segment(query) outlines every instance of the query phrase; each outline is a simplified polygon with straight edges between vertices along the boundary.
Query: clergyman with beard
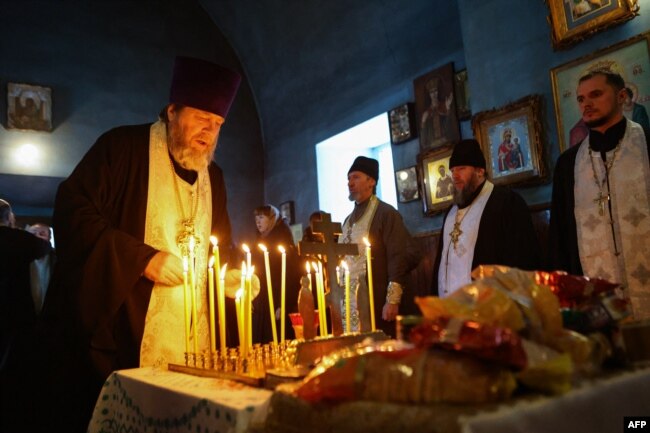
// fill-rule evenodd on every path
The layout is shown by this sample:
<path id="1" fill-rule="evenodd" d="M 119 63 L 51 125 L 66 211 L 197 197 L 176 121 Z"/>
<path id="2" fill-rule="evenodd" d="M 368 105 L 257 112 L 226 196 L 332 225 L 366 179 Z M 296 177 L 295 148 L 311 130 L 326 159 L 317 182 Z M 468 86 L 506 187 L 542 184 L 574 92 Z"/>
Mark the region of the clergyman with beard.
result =
<path id="1" fill-rule="evenodd" d="M 169 101 L 154 124 L 118 127 L 103 134 L 90 149 L 68 178 L 62 182 L 57 193 L 53 218 L 57 239 L 58 263 L 44 308 L 44 330 L 47 350 L 56 351 L 51 378 L 56 378 L 52 386 L 58 392 L 69 390 L 69 394 L 54 397 L 65 402 L 66 431 L 85 431 L 102 384 L 113 370 L 184 362 L 185 346 L 183 304 L 183 256 L 187 253 L 191 236 L 197 241 L 195 249 L 197 287 L 205 287 L 211 234 L 217 237 L 225 262 L 231 241 L 231 225 L 226 205 L 226 191 L 222 171 L 213 160 L 219 134 L 241 81 L 238 73 L 207 61 L 186 57 L 176 57 Z M 197 324 L 199 347 L 208 347 L 209 337 L 205 303 L 199 298 L 199 320 Z M 72 412 L 80 414 L 74 425 L 70 425 Z"/>
<path id="2" fill-rule="evenodd" d="M 445 214 L 440 242 L 434 268 L 433 293 L 441 297 L 446 297 L 463 286 L 471 282 L 471 271 L 479 265 L 502 265 L 531 270 L 539 268 L 540 262 L 540 249 L 528 206 L 522 197 L 504 186 L 495 185 L 486 178 L 486 162 L 478 142 L 473 139 L 466 139 L 456 144 L 452 152 L 449 165 L 454 185 L 452 205 Z"/>
<path id="3" fill-rule="evenodd" d="M 626 118 L 623 113 L 627 97 L 625 82 L 619 74 L 608 69 L 596 69 L 581 77 L 577 85 L 576 100 L 583 121 L 590 130 L 586 138 L 560 155 L 555 166 L 549 233 L 549 268 L 594 278 L 601 278 L 621 284 L 631 303 L 634 318 L 638 320 L 650 319 L 650 301 L 648 280 L 650 248 L 650 171 L 648 133 L 640 124 Z"/>

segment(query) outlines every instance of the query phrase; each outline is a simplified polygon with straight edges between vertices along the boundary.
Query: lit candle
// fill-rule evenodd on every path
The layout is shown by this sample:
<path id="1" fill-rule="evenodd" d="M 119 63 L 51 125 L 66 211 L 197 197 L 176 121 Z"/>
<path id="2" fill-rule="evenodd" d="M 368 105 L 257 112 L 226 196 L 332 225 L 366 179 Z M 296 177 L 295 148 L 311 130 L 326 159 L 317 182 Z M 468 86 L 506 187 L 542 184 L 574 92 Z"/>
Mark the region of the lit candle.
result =
<path id="1" fill-rule="evenodd" d="M 239 344 L 239 348 L 240 356 L 244 354 L 244 346 L 245 348 L 244 340 L 243 317 L 243 312 L 242 308 L 244 291 L 241 287 L 236 293 L 235 298 L 236 311 L 238 330 Z"/>
<path id="2" fill-rule="evenodd" d="M 212 245 L 212 255 L 214 259 L 214 268 L 217 273 L 218 273 L 221 268 L 220 259 L 220 254 L 217 237 L 213 236 L 210 236 L 210 241 Z"/>
<path id="3" fill-rule="evenodd" d="M 252 277 L 254 273 L 254 266 L 250 266 L 252 267 L 247 268 L 246 283 L 247 288 L 245 292 L 246 305 L 246 317 L 245 315 L 247 321 L 246 325 L 247 331 L 247 352 L 252 346 L 252 286 Z"/>
<path id="4" fill-rule="evenodd" d="M 258 244 L 259 248 L 263 251 L 266 271 L 267 289 L 271 323 L 273 339 L 274 344 L 277 344 L 277 333 L 275 316 L 275 312 L 272 287 L 271 272 L 269 261 L 269 253 L 265 245 L 261 244 Z"/>
<path id="5" fill-rule="evenodd" d="M 251 267 L 251 252 L 249 248 L 246 244 L 242 244 L 242 248 L 246 254 L 246 261 L 247 269 Z"/>
<path id="6" fill-rule="evenodd" d="M 187 256 L 183 256 L 183 271 L 184 293 L 184 308 L 185 328 L 185 332 L 186 352 L 189 353 L 190 351 L 190 329 L 191 325 L 190 314 L 191 309 L 190 292 L 188 284 L 188 268 L 189 268 Z"/>
<path id="7" fill-rule="evenodd" d="M 247 272 L 246 263 L 242 262 L 241 274 L 240 285 L 240 289 L 242 292 L 240 309 L 241 307 L 242 330 L 242 334 L 240 338 L 241 345 L 244 349 L 243 355 L 246 353 L 247 345 L 247 339 L 248 333 L 247 329 L 246 308 L 247 303 L 246 296 L 247 292 L 246 285 L 246 276 Z"/>
<path id="8" fill-rule="evenodd" d="M 225 301 L 225 276 L 227 267 L 226 263 L 221 269 L 219 283 L 217 288 L 218 294 L 217 302 L 218 300 L 219 324 L 220 346 L 221 354 L 225 354 L 226 350 L 226 337 L 225 328 L 226 324 Z"/>
<path id="9" fill-rule="evenodd" d="M 321 294 L 322 289 L 320 284 L 319 269 L 316 263 L 314 261 L 311 266 L 313 266 L 316 280 L 316 293 L 319 315 L 319 319 L 320 335 L 325 336 L 326 323 L 325 308 L 324 297 L 322 293 Z"/>
<path id="10" fill-rule="evenodd" d="M 190 283 L 192 306 L 192 332 L 194 352 L 198 354 L 198 335 L 197 328 L 198 320 L 196 288 L 195 261 L 194 250 L 195 245 L 195 241 L 194 236 L 190 237 L 189 248 L 190 255 L 189 264 Z"/>
<path id="11" fill-rule="evenodd" d="M 241 270 L 240 287 L 243 291 L 244 288 L 245 282 L 246 269 L 246 265 L 244 261 L 242 261 Z"/>
<path id="12" fill-rule="evenodd" d="M 285 307 L 286 285 L 286 252 L 283 246 L 281 245 L 277 247 L 281 254 L 281 318 L 280 316 L 281 337 L 280 341 L 284 344 L 285 338 Z"/>
<path id="13" fill-rule="evenodd" d="M 214 287 L 214 271 L 213 267 L 214 263 L 214 256 L 210 258 L 208 266 L 208 288 L 209 310 L 210 332 L 210 349 L 212 354 L 216 349 L 215 317 Z"/>
<path id="14" fill-rule="evenodd" d="M 346 308 L 345 312 L 346 328 L 346 333 L 351 333 L 351 316 L 350 293 L 350 278 L 349 269 L 347 263 L 343 260 L 342 265 L 344 270 L 345 292 L 345 298 Z"/>
<path id="15" fill-rule="evenodd" d="M 374 299 L 372 271 L 371 256 L 371 246 L 367 238 L 364 237 L 363 240 L 366 245 L 367 274 L 368 282 L 368 289 L 369 301 L 371 324 L 371 331 L 375 331 L 376 329 L 375 322 Z"/>
<path id="16" fill-rule="evenodd" d="M 323 268 L 322 266 L 322 262 L 318 261 L 318 281 L 320 288 L 322 300 L 323 310 L 323 316 L 324 336 L 328 336 L 327 321 L 327 307 L 325 295 L 324 276 Z"/>

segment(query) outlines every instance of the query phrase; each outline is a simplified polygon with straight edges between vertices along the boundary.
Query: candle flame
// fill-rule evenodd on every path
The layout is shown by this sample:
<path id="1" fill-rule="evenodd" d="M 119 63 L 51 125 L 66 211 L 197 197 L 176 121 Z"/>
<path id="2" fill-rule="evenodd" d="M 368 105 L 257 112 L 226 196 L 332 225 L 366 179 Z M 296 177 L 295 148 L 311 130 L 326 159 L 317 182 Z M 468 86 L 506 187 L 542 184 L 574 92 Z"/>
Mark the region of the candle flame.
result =
<path id="1" fill-rule="evenodd" d="M 363 241 L 368 248 L 371 246 L 371 245 L 366 237 L 365 238 L 364 236 Z"/>
<path id="2" fill-rule="evenodd" d="M 194 252 L 195 242 L 194 236 L 191 236 L 189 242 L 189 246 L 190 252 Z"/>
<path id="3" fill-rule="evenodd" d="M 226 271 L 227 267 L 227 263 L 223 265 L 220 272 L 220 279 L 224 280 L 225 278 Z"/>
<path id="4" fill-rule="evenodd" d="M 208 266 L 211 270 L 212 269 L 214 265 L 215 259 L 212 255 L 209 260 Z"/>
<path id="5" fill-rule="evenodd" d="M 264 252 L 267 252 L 267 249 L 265 245 L 261 243 L 259 245 L 258 243 L 258 247 Z"/>
<path id="6" fill-rule="evenodd" d="M 318 267 L 316 263 L 317 262 L 312 262 L 312 265 L 315 273 L 318 274 Z"/>
<path id="7" fill-rule="evenodd" d="M 242 249 L 243 249 L 245 253 L 250 253 L 250 249 L 249 248 L 246 244 L 242 244 Z"/>
<path id="8" fill-rule="evenodd" d="M 310 274 L 311 270 L 310 262 L 306 261 L 308 262 L 305 262 L 305 267 L 307 275 L 308 274 Z"/>
<path id="9" fill-rule="evenodd" d="M 235 299 L 240 301 L 243 296 L 244 292 L 243 288 L 241 288 L 237 290 L 235 294 Z"/>
<path id="10" fill-rule="evenodd" d="M 216 236 L 210 236 L 210 241 L 211 243 L 215 248 L 218 244 L 218 240 Z"/>
<path id="11" fill-rule="evenodd" d="M 279 244 L 278 249 L 282 254 L 285 254 L 286 252 L 285 248 L 281 245 L 280 246 Z"/>
<path id="12" fill-rule="evenodd" d="M 189 268 L 188 258 L 185 255 L 183 258 L 183 270 L 184 272 L 188 272 Z"/>
<path id="13" fill-rule="evenodd" d="M 342 267 L 344 268 L 345 272 L 348 272 L 349 270 L 349 268 L 346 261 L 342 261 Z"/>

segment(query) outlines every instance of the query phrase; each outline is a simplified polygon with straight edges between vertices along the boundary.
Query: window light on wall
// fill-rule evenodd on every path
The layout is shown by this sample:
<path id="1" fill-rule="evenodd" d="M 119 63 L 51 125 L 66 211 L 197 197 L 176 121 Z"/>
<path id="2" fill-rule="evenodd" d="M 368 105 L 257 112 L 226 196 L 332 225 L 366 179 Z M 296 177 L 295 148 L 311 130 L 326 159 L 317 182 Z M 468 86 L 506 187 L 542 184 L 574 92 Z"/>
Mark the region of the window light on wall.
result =
<path id="1" fill-rule="evenodd" d="M 342 222 L 355 206 L 348 198 L 347 173 L 354 160 L 358 156 L 365 156 L 379 160 L 379 179 L 377 187 L 377 197 L 397 208 L 397 198 L 393 176 L 394 172 L 390 139 L 390 133 L 386 113 L 377 116 L 321 142 L 316 145 L 319 200 L 319 209 L 332 214 L 332 221 Z"/>

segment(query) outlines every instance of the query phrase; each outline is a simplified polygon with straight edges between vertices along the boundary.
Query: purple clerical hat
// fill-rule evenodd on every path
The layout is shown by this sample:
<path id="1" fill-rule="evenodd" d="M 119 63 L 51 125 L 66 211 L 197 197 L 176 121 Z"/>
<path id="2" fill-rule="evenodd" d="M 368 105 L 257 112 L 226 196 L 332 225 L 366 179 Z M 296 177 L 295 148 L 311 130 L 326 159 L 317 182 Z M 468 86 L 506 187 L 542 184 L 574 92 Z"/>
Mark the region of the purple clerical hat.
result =
<path id="1" fill-rule="evenodd" d="M 236 95 L 241 79 L 238 73 L 213 63 L 204 60 L 188 57 L 176 56 L 170 92 L 170 103 L 176 103 L 213 113 L 225 118 Z"/>

